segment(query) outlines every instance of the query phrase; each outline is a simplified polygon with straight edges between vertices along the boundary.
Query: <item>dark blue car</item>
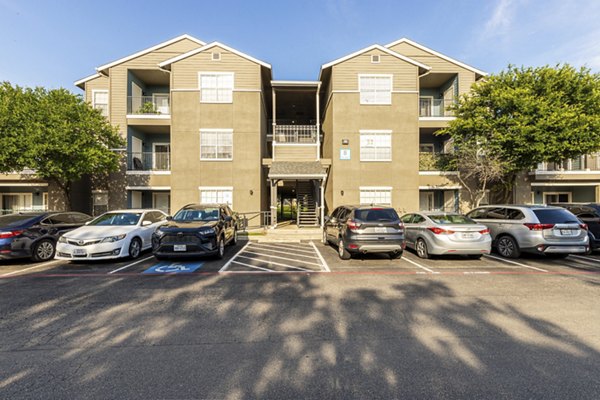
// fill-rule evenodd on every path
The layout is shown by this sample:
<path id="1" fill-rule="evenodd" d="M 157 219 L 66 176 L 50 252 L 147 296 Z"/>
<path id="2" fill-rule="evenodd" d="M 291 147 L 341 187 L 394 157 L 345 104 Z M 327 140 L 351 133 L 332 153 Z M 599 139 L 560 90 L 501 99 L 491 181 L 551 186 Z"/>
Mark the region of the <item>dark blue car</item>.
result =
<path id="1" fill-rule="evenodd" d="M 20 213 L 0 216 L 0 260 L 20 258 L 30 258 L 35 261 L 45 261 L 50 260 L 54 257 L 57 239 L 64 233 L 82 226 L 93 217 L 77 212 L 33 212 L 31 213 Z"/>

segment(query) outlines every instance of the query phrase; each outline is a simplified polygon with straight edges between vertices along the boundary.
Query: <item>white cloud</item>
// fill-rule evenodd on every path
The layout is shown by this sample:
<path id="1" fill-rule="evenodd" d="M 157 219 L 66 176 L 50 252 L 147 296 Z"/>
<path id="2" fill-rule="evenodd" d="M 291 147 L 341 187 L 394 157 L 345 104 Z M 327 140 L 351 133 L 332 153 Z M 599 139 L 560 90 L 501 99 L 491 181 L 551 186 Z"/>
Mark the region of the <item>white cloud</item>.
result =
<path id="1" fill-rule="evenodd" d="M 494 36 L 506 32 L 510 29 L 514 19 L 516 4 L 516 0 L 500 0 L 494 9 L 492 15 L 486 22 L 484 28 L 484 35 L 489 36 Z"/>

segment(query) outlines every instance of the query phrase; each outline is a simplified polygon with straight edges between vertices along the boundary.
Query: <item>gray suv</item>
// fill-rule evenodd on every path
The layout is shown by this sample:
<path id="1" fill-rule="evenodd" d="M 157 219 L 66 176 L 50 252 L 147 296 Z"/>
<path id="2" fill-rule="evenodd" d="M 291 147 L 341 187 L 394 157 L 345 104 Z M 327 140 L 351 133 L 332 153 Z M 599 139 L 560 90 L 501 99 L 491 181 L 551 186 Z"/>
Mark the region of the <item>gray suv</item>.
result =
<path id="1" fill-rule="evenodd" d="M 509 258 L 518 258 L 522 252 L 542 254 L 558 258 L 567 256 L 573 253 L 587 253 L 589 246 L 587 227 L 574 214 L 560 207 L 533 205 L 491 205 L 477 208 L 469 212 L 466 216 L 489 227 L 493 241 L 493 245 L 501 256 Z"/>

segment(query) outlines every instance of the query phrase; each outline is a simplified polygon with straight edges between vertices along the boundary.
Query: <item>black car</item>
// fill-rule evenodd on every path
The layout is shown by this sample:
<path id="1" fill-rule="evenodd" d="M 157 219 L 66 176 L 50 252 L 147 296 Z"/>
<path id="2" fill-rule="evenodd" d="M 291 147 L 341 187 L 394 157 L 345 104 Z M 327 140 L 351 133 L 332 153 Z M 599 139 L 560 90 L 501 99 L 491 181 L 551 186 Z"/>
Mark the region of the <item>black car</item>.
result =
<path id="1" fill-rule="evenodd" d="M 167 217 L 168 223 L 159 227 L 153 234 L 152 239 L 153 254 L 158 259 L 174 257 L 186 257 L 212 255 L 222 258 L 224 254 L 224 249 L 227 244 L 233 245 L 237 243 L 237 218 L 228 205 L 220 204 L 188 204 L 181 209 L 172 217 Z"/>
<path id="2" fill-rule="evenodd" d="M 30 258 L 35 261 L 46 261 L 54 258 L 57 240 L 64 233 L 82 226 L 93 218 L 88 215 L 77 212 L 33 212 L 29 213 L 19 213 L 0 216 L 0 259 Z"/>
<path id="3" fill-rule="evenodd" d="M 600 249 L 600 203 L 582 203 L 578 204 L 574 203 L 555 203 L 554 206 L 559 206 L 565 208 L 576 216 L 584 223 L 588 225 L 588 234 L 591 250 L 596 250 Z"/>
<path id="4" fill-rule="evenodd" d="M 350 259 L 353 254 L 366 253 L 388 253 L 391 258 L 400 258 L 405 247 L 405 238 L 404 227 L 397 213 L 393 208 L 385 206 L 340 206 L 334 210 L 331 216 L 325 218 L 323 234 L 323 244 L 333 243 L 337 246 L 339 257 L 343 259 Z"/>

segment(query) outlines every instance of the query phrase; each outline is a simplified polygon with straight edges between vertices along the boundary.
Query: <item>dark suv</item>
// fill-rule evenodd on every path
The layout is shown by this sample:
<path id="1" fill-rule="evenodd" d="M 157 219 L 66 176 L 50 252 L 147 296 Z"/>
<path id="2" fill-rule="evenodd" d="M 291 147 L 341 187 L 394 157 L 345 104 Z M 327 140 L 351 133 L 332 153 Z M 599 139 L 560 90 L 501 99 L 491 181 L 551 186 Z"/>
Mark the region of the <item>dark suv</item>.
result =
<path id="1" fill-rule="evenodd" d="M 88 215 L 77 212 L 32 212 L 28 213 L 19 213 L 0 216 L 0 260 L 5 259 L 26 258 L 31 257 L 33 261 L 47 261 L 54 257 L 57 240 L 64 233 L 82 226 L 93 218 Z"/>
<path id="2" fill-rule="evenodd" d="M 559 206 L 564 208 L 571 212 L 588 226 L 588 238 L 589 236 L 591 250 L 596 250 L 600 249 L 600 203 L 583 203 L 579 204 L 571 203 L 554 203 L 553 206 Z"/>
<path id="3" fill-rule="evenodd" d="M 159 227 L 153 234 L 152 239 L 153 254 L 158 259 L 173 257 L 182 257 L 213 255 L 223 258 L 225 245 L 237 243 L 237 218 L 228 205 L 220 204 L 188 204 L 181 209 L 172 217 L 167 217 L 168 223 Z"/>
<path id="4" fill-rule="evenodd" d="M 323 237 L 323 244 L 334 243 L 338 248 L 338 254 L 341 259 L 350 259 L 353 254 L 364 253 L 388 253 L 391 258 L 400 258 L 405 247 L 404 227 L 397 213 L 393 208 L 385 206 L 340 206 L 334 210 L 331 216 L 325 218 Z"/>

